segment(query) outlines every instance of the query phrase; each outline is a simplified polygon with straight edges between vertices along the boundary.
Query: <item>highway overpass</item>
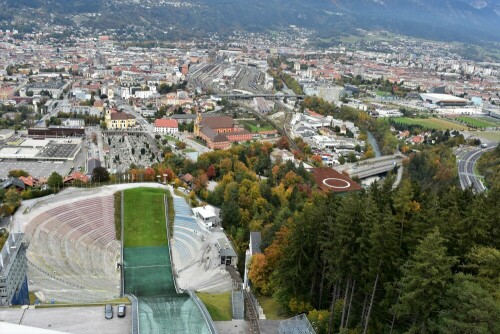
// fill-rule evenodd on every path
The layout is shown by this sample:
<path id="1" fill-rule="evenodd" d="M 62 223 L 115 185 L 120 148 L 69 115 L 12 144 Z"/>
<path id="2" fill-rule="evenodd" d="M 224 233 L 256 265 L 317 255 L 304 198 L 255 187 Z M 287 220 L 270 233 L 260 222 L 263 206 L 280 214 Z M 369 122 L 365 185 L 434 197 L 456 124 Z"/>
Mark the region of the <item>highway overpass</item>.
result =
<path id="1" fill-rule="evenodd" d="M 392 170 L 397 167 L 401 167 L 404 157 L 396 154 L 394 155 L 390 155 L 364 160 L 354 163 L 347 163 L 343 165 L 334 167 L 340 172 L 345 171 L 352 177 L 357 177 L 362 179 L 386 173 Z"/>
<path id="2" fill-rule="evenodd" d="M 480 179 L 475 173 L 474 169 L 475 165 L 480 158 L 485 152 L 494 148 L 495 147 L 491 147 L 486 149 L 477 148 L 465 153 L 462 157 L 461 153 L 458 157 L 458 170 L 461 188 L 464 189 L 471 187 L 475 193 L 481 193 L 486 189 Z"/>
<path id="3" fill-rule="evenodd" d="M 303 99 L 307 96 L 306 95 L 302 95 L 282 94 L 259 94 L 257 93 L 253 94 L 218 94 L 213 96 L 223 98 L 235 100 L 236 99 L 252 99 L 256 97 L 262 97 L 266 99 L 273 99 L 292 98 Z"/>

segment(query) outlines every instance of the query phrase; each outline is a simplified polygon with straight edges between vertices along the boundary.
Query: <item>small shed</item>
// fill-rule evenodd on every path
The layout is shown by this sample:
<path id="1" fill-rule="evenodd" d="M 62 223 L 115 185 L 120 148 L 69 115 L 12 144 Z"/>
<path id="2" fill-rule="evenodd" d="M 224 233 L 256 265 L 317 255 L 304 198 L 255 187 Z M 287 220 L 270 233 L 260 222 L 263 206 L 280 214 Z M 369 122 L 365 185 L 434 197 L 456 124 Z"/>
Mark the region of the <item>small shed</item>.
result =
<path id="1" fill-rule="evenodd" d="M 228 240 L 224 238 L 219 238 L 216 245 L 219 251 L 220 259 L 220 263 L 223 265 L 231 265 L 235 267 L 237 266 L 237 259 L 238 259 L 237 255 L 232 246 Z"/>

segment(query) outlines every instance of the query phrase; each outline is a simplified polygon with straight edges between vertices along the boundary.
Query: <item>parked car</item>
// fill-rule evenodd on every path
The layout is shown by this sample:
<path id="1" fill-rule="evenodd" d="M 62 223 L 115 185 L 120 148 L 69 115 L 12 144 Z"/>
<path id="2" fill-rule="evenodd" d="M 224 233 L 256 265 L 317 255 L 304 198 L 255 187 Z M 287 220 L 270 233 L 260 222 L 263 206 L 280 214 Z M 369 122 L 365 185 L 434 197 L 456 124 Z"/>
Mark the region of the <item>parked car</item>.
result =
<path id="1" fill-rule="evenodd" d="M 105 306 L 105 318 L 108 319 L 108 320 L 113 318 L 113 310 L 112 305 L 108 304 L 106 305 Z"/>
<path id="2" fill-rule="evenodd" d="M 118 304 L 117 315 L 119 317 L 125 317 L 126 310 L 126 306 L 124 304 L 120 304 L 119 306 Z"/>

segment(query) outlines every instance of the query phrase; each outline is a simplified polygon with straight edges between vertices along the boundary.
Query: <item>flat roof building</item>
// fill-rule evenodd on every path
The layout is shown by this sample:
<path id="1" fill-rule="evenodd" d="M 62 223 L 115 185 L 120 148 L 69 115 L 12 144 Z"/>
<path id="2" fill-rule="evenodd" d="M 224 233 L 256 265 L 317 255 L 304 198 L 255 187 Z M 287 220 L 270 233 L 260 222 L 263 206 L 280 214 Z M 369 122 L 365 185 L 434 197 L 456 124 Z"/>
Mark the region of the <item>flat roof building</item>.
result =
<path id="1" fill-rule="evenodd" d="M 198 220 L 207 228 L 215 226 L 218 222 L 218 216 L 215 211 L 213 207 L 209 205 L 204 205 L 206 206 L 200 207 L 192 208 L 192 210 Z"/>
<path id="2" fill-rule="evenodd" d="M 13 136 L 15 132 L 14 130 L 6 129 L 1 129 L 0 132 L 0 140 L 5 140 Z"/>
<path id="3" fill-rule="evenodd" d="M 223 238 L 219 238 L 216 245 L 219 251 L 220 257 L 220 263 L 223 265 L 231 265 L 235 267 L 237 266 L 237 261 L 238 257 L 231 244 L 227 239 Z"/>
<path id="4" fill-rule="evenodd" d="M 447 94 L 446 94 L 421 93 L 423 94 L 420 94 L 421 99 L 427 103 L 432 104 L 438 106 L 463 106 L 467 105 L 469 101 L 466 99 Z"/>

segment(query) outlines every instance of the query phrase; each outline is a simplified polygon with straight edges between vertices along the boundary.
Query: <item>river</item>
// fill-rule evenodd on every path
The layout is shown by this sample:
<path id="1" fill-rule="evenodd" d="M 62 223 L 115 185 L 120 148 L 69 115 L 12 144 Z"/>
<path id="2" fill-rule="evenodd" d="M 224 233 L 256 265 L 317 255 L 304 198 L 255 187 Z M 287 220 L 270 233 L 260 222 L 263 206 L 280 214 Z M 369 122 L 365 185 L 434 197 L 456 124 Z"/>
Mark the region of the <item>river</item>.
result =
<path id="1" fill-rule="evenodd" d="M 367 131 L 367 136 L 368 142 L 372 147 L 375 154 L 375 157 L 381 157 L 381 152 L 377 142 L 373 135 L 370 131 Z"/>

